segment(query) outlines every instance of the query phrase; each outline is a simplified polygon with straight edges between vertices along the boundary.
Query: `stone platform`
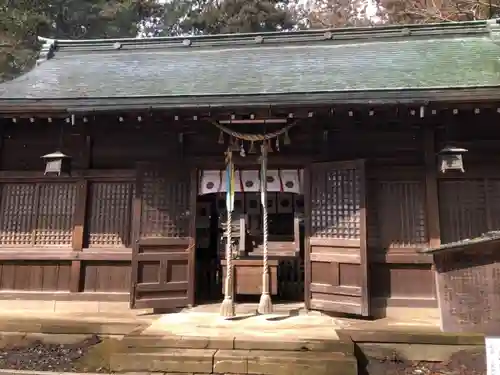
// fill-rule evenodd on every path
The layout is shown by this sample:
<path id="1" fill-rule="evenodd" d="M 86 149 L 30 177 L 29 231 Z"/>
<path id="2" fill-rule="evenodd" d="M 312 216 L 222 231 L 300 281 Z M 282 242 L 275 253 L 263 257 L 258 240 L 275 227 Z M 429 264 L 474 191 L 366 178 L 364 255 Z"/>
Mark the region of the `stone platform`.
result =
<path id="1" fill-rule="evenodd" d="M 357 361 L 354 355 L 354 346 L 351 340 L 341 340 L 336 332 L 342 325 L 341 320 L 317 313 L 307 313 L 291 306 L 277 307 L 274 314 L 266 315 L 256 315 L 249 306 L 241 305 L 237 307 L 237 317 L 229 320 L 221 318 L 217 312 L 212 312 L 206 307 L 189 311 L 163 315 L 139 334 L 126 336 L 123 342 L 123 352 L 113 355 L 111 362 L 111 370 L 117 372 L 151 372 L 213 374 L 228 374 L 313 375 L 357 375 Z"/>
<path id="2" fill-rule="evenodd" d="M 249 374 L 354 375 L 363 370 L 366 357 L 385 359 L 397 353 L 397 357 L 420 361 L 444 361 L 458 351 L 484 350 L 484 338 L 480 335 L 452 335 L 439 332 L 439 321 L 429 316 L 420 315 L 410 319 L 405 315 L 398 319 L 389 318 L 374 320 L 352 319 L 305 311 L 301 304 L 276 304 L 274 314 L 264 316 L 255 314 L 257 304 L 240 304 L 236 306 L 237 318 L 226 320 L 219 317 L 219 304 L 201 306 L 167 314 L 77 314 L 45 314 L 35 311 L 11 314 L 0 314 L 0 327 L 2 342 L 20 343 L 37 340 L 49 343 L 77 343 L 92 334 L 98 334 L 104 340 L 81 362 L 89 372 L 103 367 L 116 373 L 209 374 Z"/>

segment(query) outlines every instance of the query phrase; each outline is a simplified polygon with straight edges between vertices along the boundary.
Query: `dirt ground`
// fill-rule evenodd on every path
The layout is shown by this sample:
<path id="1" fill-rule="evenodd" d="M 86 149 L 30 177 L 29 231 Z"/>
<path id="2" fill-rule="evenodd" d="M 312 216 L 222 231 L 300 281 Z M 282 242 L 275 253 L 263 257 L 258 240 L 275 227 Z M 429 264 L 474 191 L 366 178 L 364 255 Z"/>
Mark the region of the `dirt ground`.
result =
<path id="1" fill-rule="evenodd" d="M 380 359 L 368 358 L 365 370 L 363 375 L 437 375 L 441 374 L 446 375 L 481 375 L 486 374 L 486 361 L 484 351 L 480 352 L 457 352 L 446 362 L 415 362 L 409 361 L 395 357 L 391 358 Z"/>
<path id="2" fill-rule="evenodd" d="M 84 341 L 74 344 L 48 344 L 37 341 L 28 345 L 18 346 L 7 346 L 0 349 L 0 369 L 6 369 L 42 371 L 69 372 L 82 371 L 80 360 L 83 358 L 102 341 L 98 336 L 93 336 Z M 105 368 L 93 368 L 91 372 L 107 372 Z"/>

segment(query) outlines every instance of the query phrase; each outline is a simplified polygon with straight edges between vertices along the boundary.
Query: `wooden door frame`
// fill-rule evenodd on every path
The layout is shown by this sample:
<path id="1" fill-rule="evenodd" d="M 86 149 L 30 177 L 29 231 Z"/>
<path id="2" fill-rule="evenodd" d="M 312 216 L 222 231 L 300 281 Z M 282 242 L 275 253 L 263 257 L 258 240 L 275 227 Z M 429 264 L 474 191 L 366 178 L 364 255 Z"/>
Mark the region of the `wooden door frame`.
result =
<path id="1" fill-rule="evenodd" d="M 140 235 L 141 231 L 142 205 L 142 190 L 144 169 L 149 165 L 158 165 L 161 163 L 151 162 L 137 162 L 136 169 L 135 194 L 132 201 L 132 220 L 131 227 L 132 249 L 132 257 L 139 252 L 139 246 L 144 245 L 160 243 L 168 246 L 184 240 L 174 238 L 168 239 L 164 238 L 158 239 L 153 238 L 149 239 L 141 239 Z M 196 206 L 198 183 L 198 178 L 197 169 L 187 162 L 185 167 L 190 169 L 189 177 L 190 181 L 189 186 L 191 190 L 189 193 L 189 217 L 188 268 L 188 288 L 187 293 L 188 307 L 194 306 L 195 300 L 195 275 L 196 228 L 195 224 L 196 216 Z M 136 296 L 136 291 L 138 276 L 138 268 L 134 266 L 133 258 L 131 262 L 130 309 L 137 305 Z"/>
<path id="2" fill-rule="evenodd" d="M 310 247 L 311 225 L 311 167 L 312 163 L 308 163 L 304 168 L 304 208 L 304 305 L 307 311 L 311 309 L 311 300 L 309 297 L 311 293 L 311 274 Z"/>
<path id="3" fill-rule="evenodd" d="M 328 165 L 335 166 L 339 169 L 346 169 L 353 168 L 360 173 L 361 181 L 359 194 L 360 194 L 360 266 L 363 272 L 363 276 L 361 282 L 361 315 L 368 316 L 370 312 L 369 263 L 367 244 L 367 194 L 366 159 L 357 159 L 346 161 L 332 161 L 313 163 L 309 163 L 304 169 L 304 197 L 305 217 L 304 260 L 304 294 L 305 306 L 308 311 L 311 307 L 311 300 L 310 296 L 311 292 L 311 250 L 310 241 L 312 232 L 311 223 L 311 174 L 312 170 L 315 165 Z"/>
<path id="4" fill-rule="evenodd" d="M 188 284 L 192 287 L 188 288 L 188 299 L 189 307 L 195 306 L 196 286 L 196 223 L 197 201 L 199 184 L 198 173 L 198 168 L 189 165 L 190 170 L 190 189 L 191 189 L 189 197 L 190 203 L 190 219 L 189 230 L 190 236 L 189 253 Z"/>

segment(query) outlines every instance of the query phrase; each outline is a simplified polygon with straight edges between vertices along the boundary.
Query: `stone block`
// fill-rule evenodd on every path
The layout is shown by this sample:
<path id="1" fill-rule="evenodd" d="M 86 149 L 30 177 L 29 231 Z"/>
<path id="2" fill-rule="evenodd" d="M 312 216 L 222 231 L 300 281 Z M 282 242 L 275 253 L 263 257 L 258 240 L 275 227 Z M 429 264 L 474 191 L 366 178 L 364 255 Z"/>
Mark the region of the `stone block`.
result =
<path id="1" fill-rule="evenodd" d="M 36 341 L 40 341 L 46 344 L 57 344 L 61 345 L 76 344 L 88 339 L 92 337 L 92 334 L 58 334 L 36 333 L 29 333 L 28 338 L 31 342 Z"/>
<path id="2" fill-rule="evenodd" d="M 4 332 L 0 334 L 0 348 L 4 348 L 12 346 L 27 346 L 30 342 L 29 338 L 28 338 L 26 333 L 18 332 Z"/>
<path id="3" fill-rule="evenodd" d="M 126 314 L 130 314 L 130 303 L 128 302 L 116 302 L 102 301 L 98 301 L 97 304 L 98 312 L 101 313 L 113 313 L 122 312 Z"/>
<path id="4" fill-rule="evenodd" d="M 80 312 L 95 313 L 99 313 L 99 301 L 55 301 L 55 306 L 54 311 L 57 313 L 75 313 Z"/>
<path id="5" fill-rule="evenodd" d="M 0 312 L 10 314 L 17 312 L 31 312 L 33 311 L 47 313 L 53 313 L 55 310 L 55 300 L 34 300 L 12 299 L 2 299 L 0 302 Z"/>
<path id="6" fill-rule="evenodd" d="M 212 373 L 213 359 L 216 350 L 194 349 L 166 349 L 160 353 L 118 353 L 111 356 L 110 366 L 112 371 L 119 372 L 127 372 L 136 371 L 141 372 L 145 371 L 152 372 L 177 372 L 184 373 L 188 372 L 199 373 Z"/>
<path id="7" fill-rule="evenodd" d="M 146 348 L 170 348 L 203 349 L 233 349 L 234 341 L 232 337 L 227 338 L 196 336 L 160 336 L 136 335 L 138 336 L 127 337 L 126 342 L 127 346 L 131 348 L 135 347 Z"/>
<path id="8" fill-rule="evenodd" d="M 250 352 L 248 359 L 248 374 L 275 375 L 357 375 L 357 361 L 355 357 L 350 355 L 347 356 L 341 353 L 305 352 L 287 351 L 289 352 L 279 351 L 273 352 L 256 350 Z"/>
<path id="9" fill-rule="evenodd" d="M 227 373 L 236 374 L 241 373 L 246 374 L 248 370 L 248 357 L 250 352 L 247 350 L 218 350 L 214 356 L 213 367 L 213 371 L 217 373 Z"/>
<path id="10" fill-rule="evenodd" d="M 279 341 L 275 338 L 265 339 L 267 338 L 244 337 L 236 337 L 234 341 L 234 349 L 257 350 L 269 350 L 296 351 L 335 352 L 339 352 L 352 355 L 354 348 L 352 341 L 346 342 L 347 341 L 320 339 L 284 339 Z"/>

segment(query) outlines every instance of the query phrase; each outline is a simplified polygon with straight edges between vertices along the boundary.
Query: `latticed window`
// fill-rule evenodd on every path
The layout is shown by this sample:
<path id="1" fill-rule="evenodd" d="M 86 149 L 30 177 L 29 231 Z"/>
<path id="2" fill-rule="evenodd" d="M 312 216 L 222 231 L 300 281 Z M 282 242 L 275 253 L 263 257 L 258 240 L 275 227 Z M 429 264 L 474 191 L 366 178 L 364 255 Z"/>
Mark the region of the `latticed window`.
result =
<path id="1" fill-rule="evenodd" d="M 500 202 L 497 198 L 495 187 L 498 182 L 481 179 L 467 180 L 445 180 L 439 182 L 439 194 L 441 237 L 443 244 L 468 238 L 472 238 L 490 230 L 499 230 L 498 221 L 494 219 L 496 213 Z"/>
<path id="2" fill-rule="evenodd" d="M 72 183 L 43 183 L 38 184 L 28 183 L 6 183 L 1 186 L 0 213 L 0 246 L 5 247 L 60 246 L 71 246 L 72 238 L 73 218 L 76 202 L 76 186 Z"/>
<path id="3" fill-rule="evenodd" d="M 312 204 L 311 223 L 313 235 L 319 237 L 349 239 L 360 239 L 360 183 L 359 176 L 355 169 L 347 169 L 343 170 L 333 170 L 315 175 L 315 179 L 312 184 L 311 200 Z"/>
<path id="4" fill-rule="evenodd" d="M 89 247 L 130 247 L 131 212 L 132 200 L 134 193 L 134 184 L 125 182 L 95 182 L 90 185 L 89 201 L 89 230 L 88 243 Z"/>
<path id="5" fill-rule="evenodd" d="M 142 192 L 141 237 L 166 237 L 173 238 L 189 236 L 189 216 L 185 214 L 189 211 L 189 199 L 190 185 L 189 174 L 170 170 L 166 173 L 160 173 L 156 168 L 146 171 L 143 177 Z"/>

